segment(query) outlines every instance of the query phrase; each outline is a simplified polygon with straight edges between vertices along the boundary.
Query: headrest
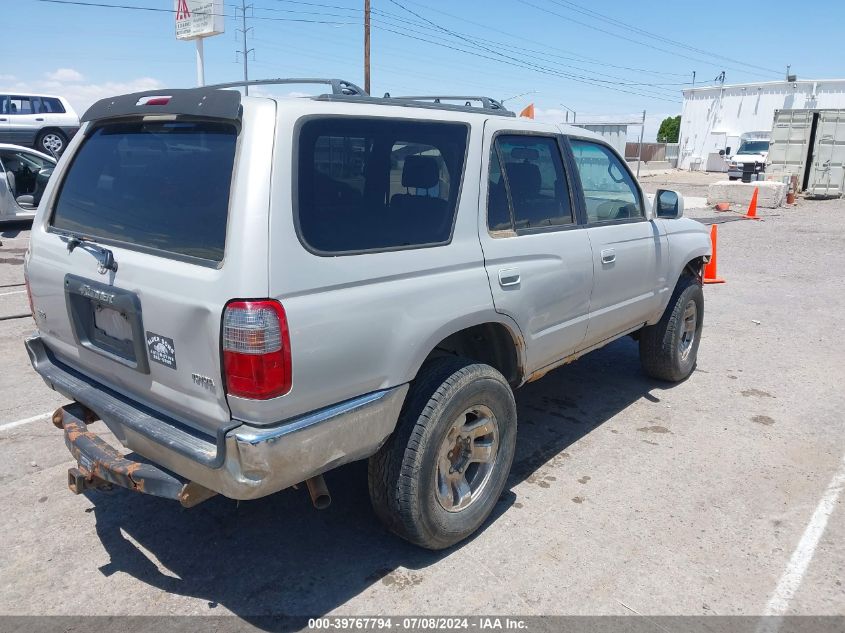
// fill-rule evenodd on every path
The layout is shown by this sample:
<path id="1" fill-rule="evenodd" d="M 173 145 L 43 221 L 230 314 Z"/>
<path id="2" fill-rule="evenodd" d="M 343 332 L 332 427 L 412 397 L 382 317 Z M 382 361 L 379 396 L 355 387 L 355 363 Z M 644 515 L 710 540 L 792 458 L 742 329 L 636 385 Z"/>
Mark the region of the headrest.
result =
<path id="1" fill-rule="evenodd" d="M 512 195 L 520 197 L 525 196 L 535 196 L 539 193 L 542 181 L 541 173 L 537 165 L 530 163 L 506 163 L 506 168 L 508 179 Z"/>
<path id="2" fill-rule="evenodd" d="M 510 156 L 515 160 L 537 160 L 539 157 L 539 153 L 537 149 L 525 147 L 516 147 L 510 150 Z"/>
<path id="3" fill-rule="evenodd" d="M 413 155 L 405 157 L 402 175 L 402 186 L 425 189 L 430 189 L 439 183 L 439 166 L 435 157 L 420 155 Z"/>

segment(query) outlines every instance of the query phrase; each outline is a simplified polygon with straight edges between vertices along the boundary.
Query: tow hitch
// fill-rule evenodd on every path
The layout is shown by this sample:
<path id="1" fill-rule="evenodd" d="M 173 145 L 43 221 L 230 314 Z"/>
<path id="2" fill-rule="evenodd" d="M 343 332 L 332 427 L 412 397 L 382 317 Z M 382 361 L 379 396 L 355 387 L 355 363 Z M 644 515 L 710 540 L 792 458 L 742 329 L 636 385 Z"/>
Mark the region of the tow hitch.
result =
<path id="1" fill-rule="evenodd" d="M 88 430 L 87 425 L 99 419 L 94 412 L 78 403 L 72 403 L 56 410 L 52 417 L 53 424 L 64 431 L 66 445 L 78 463 L 77 467 L 68 470 L 68 487 L 76 495 L 91 489 L 107 489 L 114 485 L 141 493 L 177 500 L 185 507 L 192 507 L 217 493 L 194 482 L 187 482 L 152 464 L 122 455 L 98 435 Z"/>

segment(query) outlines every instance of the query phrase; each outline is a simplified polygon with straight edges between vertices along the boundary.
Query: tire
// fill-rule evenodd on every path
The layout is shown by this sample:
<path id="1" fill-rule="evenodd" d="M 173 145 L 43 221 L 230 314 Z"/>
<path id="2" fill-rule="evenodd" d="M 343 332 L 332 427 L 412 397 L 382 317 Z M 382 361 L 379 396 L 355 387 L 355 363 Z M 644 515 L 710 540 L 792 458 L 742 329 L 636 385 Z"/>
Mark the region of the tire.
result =
<path id="1" fill-rule="evenodd" d="M 731 176 L 729 176 L 729 180 L 732 181 L 740 180 L 739 179 L 739 177 Z"/>
<path id="2" fill-rule="evenodd" d="M 36 142 L 36 149 L 50 156 L 58 156 L 62 154 L 67 145 L 67 138 L 63 133 L 57 130 L 52 130 L 48 129 L 41 132 L 38 136 Z"/>
<path id="3" fill-rule="evenodd" d="M 450 357 L 435 359 L 423 366 L 412 384 L 395 430 L 386 444 L 369 460 L 368 473 L 370 497 L 375 513 L 390 530 L 414 544 L 433 550 L 446 548 L 470 536 L 483 524 L 495 506 L 506 483 L 515 450 L 517 424 L 516 408 L 512 391 L 504 377 L 492 367 L 461 358 Z M 488 461 L 473 461 L 477 456 Z"/>
<path id="4" fill-rule="evenodd" d="M 703 324 L 704 310 L 704 297 L 701 282 L 696 278 L 685 274 L 681 276 L 663 315 L 657 324 L 642 328 L 639 344 L 641 365 L 646 374 L 653 378 L 671 382 L 679 382 L 687 378 L 695 368 Z"/>

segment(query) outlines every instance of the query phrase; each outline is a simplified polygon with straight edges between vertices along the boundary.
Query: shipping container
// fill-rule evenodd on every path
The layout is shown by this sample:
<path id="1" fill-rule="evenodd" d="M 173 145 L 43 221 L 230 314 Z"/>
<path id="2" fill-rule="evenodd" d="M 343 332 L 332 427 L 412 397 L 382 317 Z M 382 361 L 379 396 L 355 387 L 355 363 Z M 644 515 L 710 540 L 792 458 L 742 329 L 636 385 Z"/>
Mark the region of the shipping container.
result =
<path id="1" fill-rule="evenodd" d="M 845 110 L 790 109 L 775 111 L 769 152 L 766 167 L 766 178 L 787 181 L 789 176 L 797 175 L 798 189 L 813 197 L 838 197 L 842 195 L 845 177 Z"/>

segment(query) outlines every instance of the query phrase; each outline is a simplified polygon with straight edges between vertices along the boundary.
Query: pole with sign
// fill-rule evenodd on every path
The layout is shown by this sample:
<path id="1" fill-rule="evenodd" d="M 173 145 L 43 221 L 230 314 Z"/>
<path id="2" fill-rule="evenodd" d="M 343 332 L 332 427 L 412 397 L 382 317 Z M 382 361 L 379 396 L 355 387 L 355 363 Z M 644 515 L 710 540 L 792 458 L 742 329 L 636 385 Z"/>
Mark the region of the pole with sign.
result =
<path id="1" fill-rule="evenodd" d="M 174 0 L 175 24 L 175 32 L 177 40 L 195 40 L 196 46 L 197 80 L 198 86 L 204 86 L 204 71 L 203 38 L 223 33 L 224 29 L 223 0 Z"/>

